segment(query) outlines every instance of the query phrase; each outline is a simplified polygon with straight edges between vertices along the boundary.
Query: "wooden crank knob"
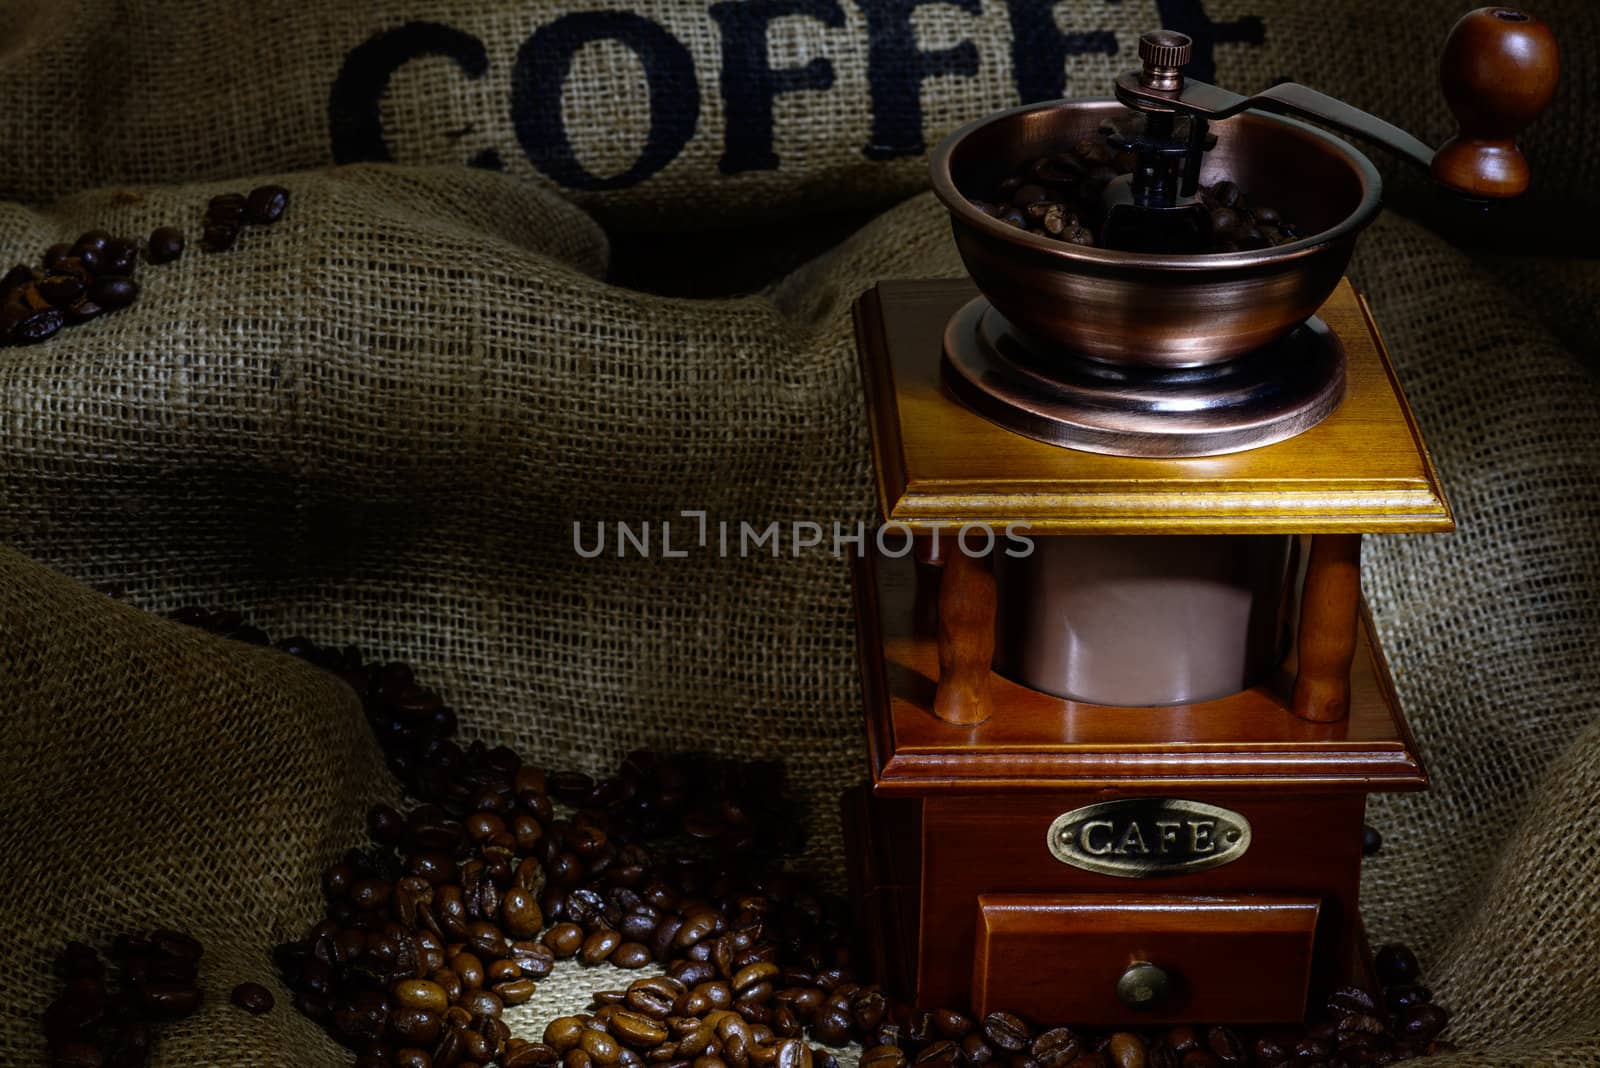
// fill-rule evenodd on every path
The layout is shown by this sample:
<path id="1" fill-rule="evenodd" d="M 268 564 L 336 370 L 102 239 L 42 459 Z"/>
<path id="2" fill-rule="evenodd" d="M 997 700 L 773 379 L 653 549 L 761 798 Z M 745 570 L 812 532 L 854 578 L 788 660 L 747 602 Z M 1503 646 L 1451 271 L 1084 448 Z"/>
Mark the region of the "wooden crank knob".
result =
<path id="1" fill-rule="evenodd" d="M 1440 81 L 1443 94 L 1459 126 L 1458 132 L 1435 153 L 1431 166 L 1433 177 L 1445 186 L 1471 197 L 1503 198 L 1521 195 L 1529 184 L 1529 167 L 1516 142 L 1516 136 L 1545 109 L 1553 97 L 1559 73 L 1559 49 L 1547 24 L 1516 9 L 1485 6 L 1460 18 L 1448 34 L 1440 64 Z"/>

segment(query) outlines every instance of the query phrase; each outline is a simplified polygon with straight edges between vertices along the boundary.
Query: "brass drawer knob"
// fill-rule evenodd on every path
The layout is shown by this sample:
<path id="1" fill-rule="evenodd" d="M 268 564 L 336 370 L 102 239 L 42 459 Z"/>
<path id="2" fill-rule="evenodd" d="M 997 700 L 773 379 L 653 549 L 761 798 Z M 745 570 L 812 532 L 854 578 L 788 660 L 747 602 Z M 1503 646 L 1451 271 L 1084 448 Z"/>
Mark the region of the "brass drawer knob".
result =
<path id="1" fill-rule="evenodd" d="M 1116 993 L 1121 1002 L 1131 1008 L 1151 1008 L 1163 1001 L 1169 992 L 1170 980 L 1166 972 L 1153 964 L 1142 960 L 1130 965 L 1117 980 Z"/>

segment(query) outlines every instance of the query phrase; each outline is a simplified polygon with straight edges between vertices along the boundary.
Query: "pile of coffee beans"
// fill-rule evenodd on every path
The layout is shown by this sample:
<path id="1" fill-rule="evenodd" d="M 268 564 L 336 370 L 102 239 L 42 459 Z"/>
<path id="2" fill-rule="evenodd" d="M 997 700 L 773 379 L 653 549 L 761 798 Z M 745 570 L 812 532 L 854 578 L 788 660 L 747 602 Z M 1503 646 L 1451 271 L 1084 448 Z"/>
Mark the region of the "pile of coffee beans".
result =
<path id="1" fill-rule="evenodd" d="M 68 942 L 60 956 L 57 967 L 65 988 L 44 1012 L 43 1024 L 52 1064 L 61 1068 L 139 1068 L 148 1062 L 156 1025 L 192 1015 L 202 1003 L 197 966 L 203 953 L 200 943 L 183 932 L 159 929 L 144 935 L 120 935 L 113 942 L 109 955 L 118 967 L 114 983 L 97 951 L 82 942 Z"/>
<path id="2" fill-rule="evenodd" d="M 1355 988 L 1339 990 L 1304 1029 L 1276 1031 L 1191 1026 L 1103 1033 L 1059 1027 L 1044 1029 L 1005 1011 L 976 1019 L 957 1009 L 918 1012 L 852 975 L 844 907 L 782 861 L 798 845 L 796 812 L 783 799 L 781 768 L 691 755 L 631 754 L 613 774 L 600 779 L 528 765 L 509 747 L 456 742 L 457 715 L 403 663 L 366 663 L 356 649 L 333 650 L 296 636 L 277 647 L 345 678 L 356 690 L 390 767 L 418 803 L 405 812 L 382 804 L 368 813 L 369 844 L 351 850 L 322 874 L 326 915 L 299 940 L 277 946 L 271 955 L 298 1009 L 354 1053 L 357 1068 L 531 1068 L 838 1068 L 833 1049 L 859 1042 L 867 1068 L 1206 1068 L 1212 1066 L 1331 1068 L 1384 1064 L 1451 1050 L 1440 1037 L 1449 1015 L 1433 1004 L 1409 950 L 1385 945 L 1377 956 L 1382 1002 Z M 503 1009 L 528 1002 L 559 959 L 666 972 L 595 992 L 592 1012 L 551 1020 L 538 1041 L 511 1034 Z M 269 638 L 232 611 L 185 610 L 175 618 L 262 645 Z"/>
<path id="3" fill-rule="evenodd" d="M 1134 170 L 1133 153 L 1115 151 L 1104 139 L 1116 131 L 1108 126 L 1102 138 L 1081 139 L 1071 150 L 1033 158 L 998 184 L 991 198 L 971 202 L 983 212 L 1017 228 L 1072 244 L 1091 246 L 1105 244 L 1106 209 L 1103 196 L 1109 182 Z M 1255 202 L 1232 181 L 1220 181 L 1197 192 L 1200 253 L 1220 253 L 1268 248 L 1298 239 L 1303 234 L 1272 207 Z"/>
<path id="4" fill-rule="evenodd" d="M 141 292 L 134 278 L 141 246 L 137 237 L 116 237 L 101 229 L 82 233 L 74 242 L 56 244 L 45 250 L 38 267 L 19 262 L 0 278 L 0 344 L 29 344 L 49 339 L 66 326 L 79 325 L 132 304 Z M 283 214 L 288 203 L 289 192 L 280 186 L 270 185 L 254 188 L 248 195 L 232 193 L 210 198 L 204 219 L 203 246 L 213 253 L 233 247 L 243 225 L 275 223 Z M 167 264 L 180 258 L 185 248 L 185 234 L 172 226 L 155 228 L 145 241 L 144 252 L 149 264 Z"/>

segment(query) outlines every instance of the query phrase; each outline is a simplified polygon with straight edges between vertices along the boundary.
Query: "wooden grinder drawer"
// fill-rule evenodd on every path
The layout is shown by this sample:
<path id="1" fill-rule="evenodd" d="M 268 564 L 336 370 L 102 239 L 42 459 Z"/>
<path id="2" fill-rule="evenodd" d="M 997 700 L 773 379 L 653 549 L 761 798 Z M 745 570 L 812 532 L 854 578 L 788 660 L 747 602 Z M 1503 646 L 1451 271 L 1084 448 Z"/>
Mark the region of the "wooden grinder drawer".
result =
<path id="1" fill-rule="evenodd" d="M 1275 896 L 1220 897 L 1076 894 L 989 894 L 980 896 L 973 981 L 973 1003 L 980 1016 L 998 1008 L 1047 1024 L 1131 1025 L 1193 1021 L 1261 1023 L 1299 1021 L 1305 1008 L 1319 903 L 1316 899 Z M 1139 1008 L 1131 1007 L 1118 995 L 1118 982 L 1137 961 L 1154 965 L 1166 977 L 1166 995 Z"/>

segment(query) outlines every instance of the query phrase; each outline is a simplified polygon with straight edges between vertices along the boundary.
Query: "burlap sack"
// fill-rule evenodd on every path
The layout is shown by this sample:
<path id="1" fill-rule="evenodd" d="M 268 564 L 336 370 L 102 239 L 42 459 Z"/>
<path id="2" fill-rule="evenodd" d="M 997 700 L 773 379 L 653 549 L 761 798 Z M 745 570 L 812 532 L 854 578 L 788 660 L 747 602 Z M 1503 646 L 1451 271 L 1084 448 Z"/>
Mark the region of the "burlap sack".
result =
<path id="1" fill-rule="evenodd" d="M 278 227 L 250 233 L 239 250 L 145 270 L 139 304 L 34 348 L 0 350 L 0 540 L 142 609 L 232 603 L 262 626 L 409 659 L 459 707 L 468 732 L 509 741 L 548 765 L 600 769 L 637 744 L 785 758 L 807 809 L 809 863 L 837 882 L 841 864 L 834 800 L 864 769 L 845 566 L 823 550 L 725 559 L 692 545 L 682 559 L 631 554 L 586 560 L 573 551 L 571 522 L 666 520 L 702 508 L 711 523 L 857 520 L 869 514 L 867 452 L 847 309 L 873 280 L 958 272 L 941 210 L 920 196 L 755 298 L 692 303 L 645 296 L 603 285 L 604 239 L 578 211 L 507 177 L 466 170 L 351 169 L 286 177 L 295 202 Z M 1452 536 L 1371 539 L 1368 592 L 1437 786 L 1428 794 L 1372 807 L 1388 846 L 1368 866 L 1367 917 L 1374 937 L 1415 943 L 1476 1064 L 1600 1064 L 1593 813 L 1600 760 L 1594 717 L 1600 407 L 1593 378 L 1494 274 L 1404 221 L 1384 220 L 1365 237 L 1358 267 L 1455 503 L 1462 530 Z M 335 690 L 270 652 L 221 645 L 118 608 L 8 555 L 0 560 L 4 621 L 8 859 L 4 940 L 30 962 L 62 935 L 170 918 L 140 901 L 204 901 L 219 970 L 246 969 L 315 907 L 315 864 L 359 837 L 357 807 L 387 784 Z M 130 232 L 185 216 L 223 185 L 76 196 L 45 212 L 0 209 L 0 248 L 30 251 L 95 224 Z M 287 1011 L 264 1023 L 210 1011 L 164 1047 L 163 1064 L 343 1064 L 331 1042 Z M 282 798 L 249 832 L 171 833 L 160 863 L 118 863 L 126 826 L 149 803 L 137 783 L 147 764 L 187 812 L 215 794 Z M 68 795 L 81 746 L 97 746 L 92 801 L 72 811 L 72 863 L 59 862 L 60 807 L 31 800 Z M 211 704 L 262 734 L 219 769 Z M 35 1000 L 7 1010 L 0 1050 L 36 1050 Z M 586 972 L 543 990 L 524 1019 L 552 1013 L 603 979 Z M 129 712 L 119 690 L 80 683 L 111 673 L 168 693 Z M 311 727 L 345 724 L 315 752 L 296 749 Z M 247 865 L 211 895 L 220 857 Z M 211 697 L 213 677 L 236 680 L 236 702 Z M 165 683 L 148 670 L 172 662 L 181 669 Z M 304 788 L 281 794 L 284 764 Z M 118 721 L 131 735 L 96 742 Z"/>
<path id="2" fill-rule="evenodd" d="M 1443 37 L 1470 0 L 1345 0 L 1333 6 L 1294 0 L 797 0 L 791 3 L 596 0 L 583 6 L 549 0 L 386 0 L 325 4 L 280 0 L 126 4 L 111 0 L 25 0 L 14 5 L 0 53 L 1 195 L 32 201 L 109 183 L 186 181 L 366 160 L 490 168 L 535 181 L 634 225 L 683 226 L 737 218 L 774 218 L 801 205 L 881 204 L 925 186 L 925 150 L 953 128 L 995 108 L 1057 96 L 1109 96 L 1113 77 L 1131 67 L 1138 33 L 1163 24 L 1190 33 L 1198 44 L 1191 75 L 1250 93 L 1289 77 L 1347 99 L 1438 144 L 1455 129 L 1435 85 Z M 1552 110 L 1527 134 L 1540 196 L 1554 206 L 1600 207 L 1600 157 L 1591 128 L 1600 10 L 1591 0 L 1546 0 L 1532 5 L 1565 42 L 1565 75 Z M 1387 174 L 1399 166 L 1375 151 Z"/>
<path id="3" fill-rule="evenodd" d="M 0 856 L 4 856 L 3 935 L 8 964 L 0 973 L 0 1063 L 19 1066 L 45 1062 L 39 1016 L 55 993 L 54 959 L 69 938 L 104 944 L 116 933 L 157 926 L 180 926 L 202 939 L 209 1012 L 174 1028 L 168 1063 L 289 1064 L 289 1050 L 307 1047 L 308 1024 L 283 1011 L 230 1028 L 225 994 L 233 984 L 251 979 L 277 987 L 263 950 L 320 918 L 316 889 L 320 870 L 364 833 L 364 806 L 395 793 L 353 693 L 337 680 L 277 652 L 225 642 L 113 602 L 0 547 L 0 706 L 7 710 L 0 750 Z"/>

